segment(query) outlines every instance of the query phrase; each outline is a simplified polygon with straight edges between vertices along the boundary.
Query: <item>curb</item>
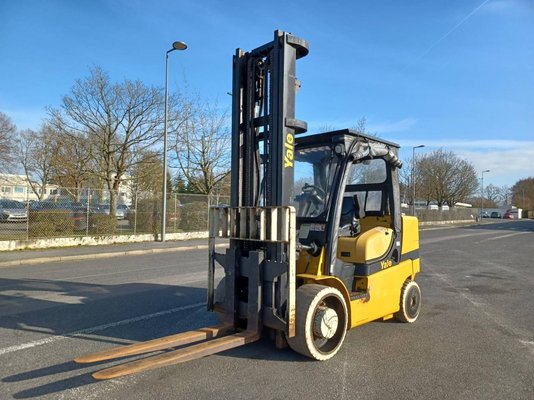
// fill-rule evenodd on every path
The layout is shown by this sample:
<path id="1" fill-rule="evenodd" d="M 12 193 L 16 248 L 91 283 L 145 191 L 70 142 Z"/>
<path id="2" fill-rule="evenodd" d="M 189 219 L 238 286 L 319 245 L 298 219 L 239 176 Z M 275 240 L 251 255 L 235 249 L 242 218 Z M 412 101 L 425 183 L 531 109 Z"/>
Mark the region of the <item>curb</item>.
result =
<path id="1" fill-rule="evenodd" d="M 437 230 L 442 229 L 447 229 L 465 226 L 474 225 L 476 224 L 476 221 L 470 220 L 458 220 L 454 221 L 435 221 L 419 222 L 419 231 Z"/>
<path id="2" fill-rule="evenodd" d="M 64 256 L 56 256 L 32 258 L 0 262 L 0 268 L 33 264 L 40 264 L 50 262 L 58 262 L 95 259 L 110 258 L 121 256 L 143 255 L 152 254 L 157 254 L 193 250 L 204 250 L 208 249 L 209 245 L 195 245 L 193 246 L 181 246 L 169 248 L 123 251 L 103 253 L 87 254 Z M 216 248 L 226 247 L 226 244 L 215 244 Z"/>

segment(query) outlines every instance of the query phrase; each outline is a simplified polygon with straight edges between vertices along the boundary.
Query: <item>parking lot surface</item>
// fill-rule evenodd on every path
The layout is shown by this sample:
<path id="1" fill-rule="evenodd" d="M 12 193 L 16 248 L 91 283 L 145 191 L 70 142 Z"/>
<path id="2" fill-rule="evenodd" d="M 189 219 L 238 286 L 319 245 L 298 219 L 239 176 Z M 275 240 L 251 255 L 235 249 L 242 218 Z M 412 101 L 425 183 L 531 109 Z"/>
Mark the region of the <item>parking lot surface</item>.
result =
<path id="1" fill-rule="evenodd" d="M 216 323 L 216 318 L 205 310 L 207 252 L 203 250 L 67 262 L 55 262 L 0 269 L 0 398 L 91 399 L 369 399 L 533 399 L 534 393 L 534 277 L 532 273 L 534 221 L 500 221 L 473 226 L 421 231 L 422 271 L 418 278 L 423 294 L 423 309 L 416 324 L 403 324 L 391 321 L 370 323 L 350 331 L 339 354 L 327 363 L 310 361 L 288 349 L 277 350 L 268 339 L 199 360 L 108 381 L 94 381 L 89 374 L 111 364 L 77 365 L 70 361 L 78 355 L 122 344 L 145 340 Z"/>

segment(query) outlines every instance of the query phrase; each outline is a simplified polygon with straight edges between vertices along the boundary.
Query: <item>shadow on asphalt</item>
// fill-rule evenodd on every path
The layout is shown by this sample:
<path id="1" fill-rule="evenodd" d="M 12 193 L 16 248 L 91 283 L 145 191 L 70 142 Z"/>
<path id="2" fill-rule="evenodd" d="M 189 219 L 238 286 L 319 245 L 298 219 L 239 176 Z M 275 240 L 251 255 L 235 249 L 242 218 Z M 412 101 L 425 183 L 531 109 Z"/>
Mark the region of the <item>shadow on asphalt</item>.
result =
<path id="1" fill-rule="evenodd" d="M 119 345 L 148 340 L 210 325 L 217 324 L 215 315 L 204 311 L 200 312 L 202 308 L 179 311 L 183 315 L 177 331 L 177 320 L 170 314 L 157 323 L 151 319 L 145 320 L 144 323 L 114 326 L 86 334 L 83 331 L 95 326 L 105 326 L 112 321 L 119 321 L 193 304 L 205 302 L 206 290 L 202 288 L 152 284 L 99 285 L 74 282 L 27 279 L 0 279 L 0 287 L 6 292 L 12 295 L 2 295 L 2 302 L 7 312 L 0 320 L 0 328 L 40 333 L 55 336 L 65 336 Z M 13 398 L 34 398 L 97 383 L 90 375 L 96 369 L 101 369 L 110 366 L 108 362 L 89 364 L 77 364 L 70 360 L 62 363 L 22 372 L 1 378 L 3 383 L 24 382 L 39 378 L 45 378 L 76 371 L 83 372 L 79 375 L 49 382 L 43 385 L 25 389 L 13 394 Z M 289 349 L 276 350 L 273 342 L 264 335 L 260 341 L 238 348 L 229 350 L 219 354 L 228 357 L 258 359 L 273 361 L 310 361 Z M 24 313 L 17 313 L 17 306 L 32 310 Z M 39 294 L 38 298 L 23 295 L 29 291 Z M 61 304 L 61 299 L 78 302 L 76 304 Z M 206 324 L 206 318 L 212 320 Z M 88 351 L 80 350 L 80 354 Z"/>
<path id="2" fill-rule="evenodd" d="M 206 290 L 201 288 L 155 284 L 137 283 L 114 285 L 89 284 L 76 282 L 36 279 L 12 279 L 0 278 L 0 285 L 2 289 L 0 311 L 0 328 L 56 335 L 64 335 L 100 325 L 108 324 L 112 321 L 119 321 L 191 304 L 206 302 Z M 103 341 L 108 341 L 105 337 L 106 332 L 111 332 L 110 341 L 115 342 L 122 340 L 134 341 L 147 340 L 147 329 L 118 329 L 112 326 L 98 333 L 104 335 Z M 18 308 L 29 310 L 25 312 L 17 312 Z M 91 337 L 90 340 L 102 340 Z"/>
<path id="3" fill-rule="evenodd" d="M 34 398 L 43 396 L 69 389 L 73 389 L 78 387 L 85 386 L 97 382 L 92 378 L 90 374 L 82 375 L 50 383 L 18 392 L 12 395 L 16 399 L 21 399 Z"/>
<path id="4" fill-rule="evenodd" d="M 519 232 L 534 232 L 534 220 L 520 219 L 522 220 L 508 220 L 485 219 L 481 223 L 477 224 L 459 227 L 459 229 L 478 230 L 497 230 Z"/>
<path id="5" fill-rule="evenodd" d="M 205 302 L 206 298 L 206 289 L 201 288 L 155 284 L 135 283 L 120 285 L 108 285 L 88 284 L 76 282 L 28 279 L 0 279 L 0 286 L 4 294 L 0 297 L 1 301 L 0 328 L 44 334 L 54 337 L 64 336 L 119 345 L 148 340 L 206 326 L 206 317 L 188 319 L 187 314 L 197 314 L 201 307 L 165 314 L 165 311 Z M 50 382 L 44 385 L 26 389 L 14 394 L 13 398 L 33 398 L 91 384 L 96 382 L 88 372 L 76 376 Z M 5 383 L 25 381 L 85 369 L 97 365 L 104 369 L 109 364 L 77 364 L 70 360 L 59 364 L 47 366 L 3 377 L 1 381 Z M 133 324 L 115 322 L 152 314 L 162 312 L 162 317 L 149 318 Z M 31 310 L 23 313 L 17 312 L 17 308 Z M 180 313 L 181 319 L 172 318 Z M 88 350 L 79 349 L 80 355 Z M 177 326 L 184 327 L 177 332 Z M 76 304 L 64 304 L 71 301 Z M 91 331 L 94 326 L 99 328 Z"/>

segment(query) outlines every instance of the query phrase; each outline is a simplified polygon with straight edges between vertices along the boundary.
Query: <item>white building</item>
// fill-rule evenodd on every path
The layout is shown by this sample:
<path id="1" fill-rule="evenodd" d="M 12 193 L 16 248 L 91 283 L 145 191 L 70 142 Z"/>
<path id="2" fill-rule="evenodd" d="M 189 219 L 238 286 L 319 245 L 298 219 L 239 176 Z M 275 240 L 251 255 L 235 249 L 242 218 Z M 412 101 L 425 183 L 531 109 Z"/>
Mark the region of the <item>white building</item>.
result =
<path id="1" fill-rule="evenodd" d="M 20 201 L 24 201 L 39 200 L 38 197 L 32 189 L 26 175 L 6 174 L 0 174 L 0 199 L 8 199 Z M 57 195 L 58 191 L 58 185 L 47 185 L 45 189 L 42 198 L 44 200 L 48 199 L 52 196 Z M 42 188 L 38 187 L 38 192 L 41 194 Z M 34 181 L 34 186 L 36 185 Z"/>
<path id="2" fill-rule="evenodd" d="M 31 187 L 26 175 L 8 174 L 0 174 L 0 199 L 6 199 L 15 200 L 23 202 L 30 201 L 39 201 L 38 197 Z M 71 201 L 73 191 L 54 184 L 47 184 L 41 200 L 45 200 L 58 202 L 65 201 Z M 105 203 L 109 201 L 110 196 L 109 190 L 100 188 L 84 188 L 78 191 L 79 195 L 79 201 L 86 202 L 89 198 L 91 202 Z M 127 179 L 121 184 L 117 193 L 117 203 L 131 205 L 132 203 L 132 197 L 131 182 Z M 33 181 L 34 186 L 40 195 L 42 189 Z"/>

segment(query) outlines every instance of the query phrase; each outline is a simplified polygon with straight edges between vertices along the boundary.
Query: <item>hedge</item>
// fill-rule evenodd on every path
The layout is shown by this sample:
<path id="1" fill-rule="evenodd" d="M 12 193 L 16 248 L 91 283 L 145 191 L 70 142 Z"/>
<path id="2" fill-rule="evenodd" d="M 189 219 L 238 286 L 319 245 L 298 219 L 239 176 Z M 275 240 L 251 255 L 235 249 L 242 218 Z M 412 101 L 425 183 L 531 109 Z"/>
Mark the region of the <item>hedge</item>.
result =
<path id="1" fill-rule="evenodd" d="M 89 215 L 89 233 L 93 234 L 100 235 L 114 234 L 117 229 L 117 223 L 116 218 L 106 214 L 100 214 L 94 213 Z"/>
<path id="2" fill-rule="evenodd" d="M 71 236 L 74 232 L 74 221 L 69 210 L 38 210 L 40 211 L 30 210 L 29 217 L 29 231 L 28 233 L 30 237 L 40 237 L 63 236 Z"/>

